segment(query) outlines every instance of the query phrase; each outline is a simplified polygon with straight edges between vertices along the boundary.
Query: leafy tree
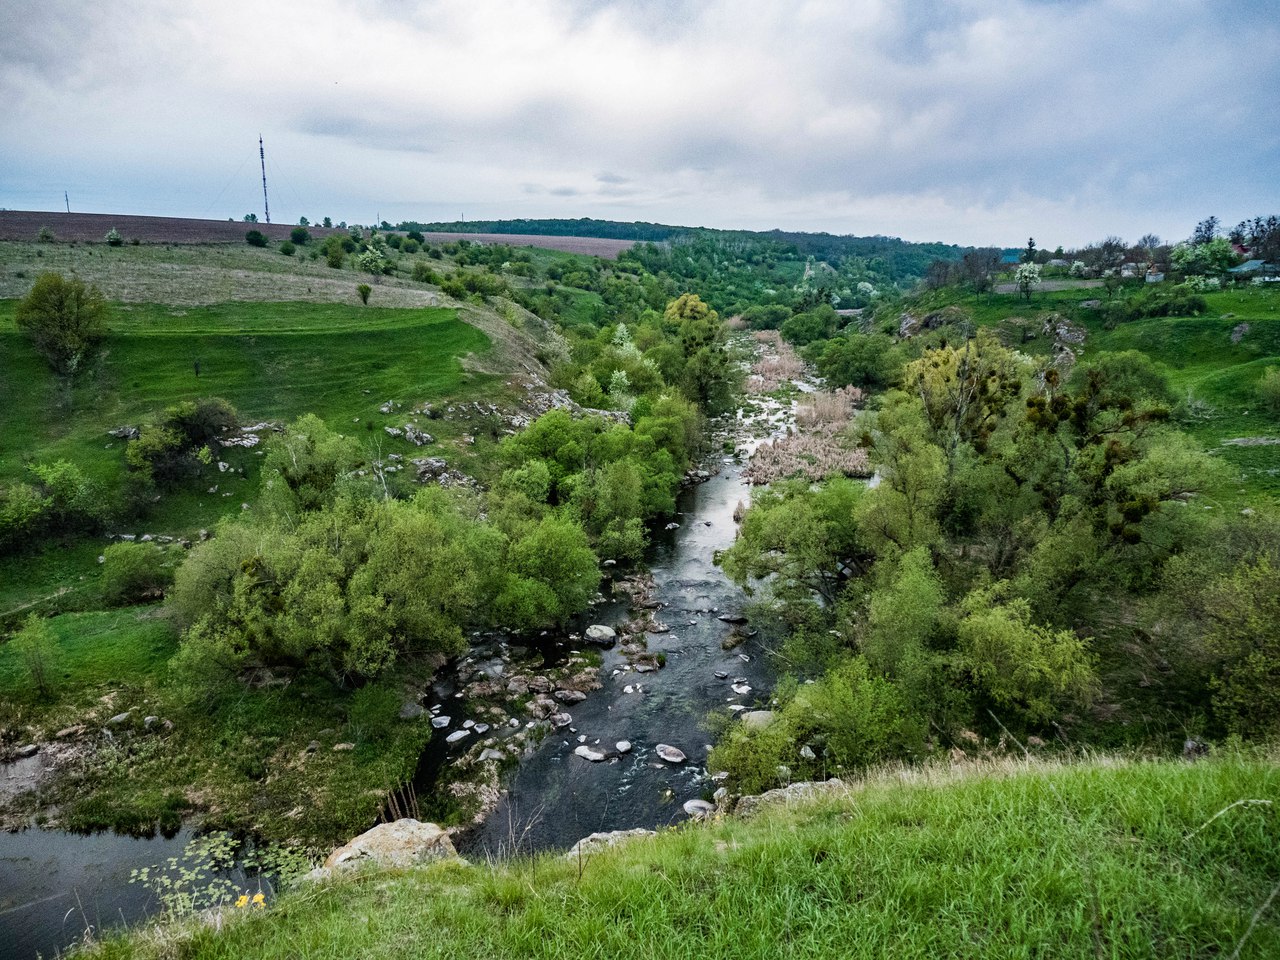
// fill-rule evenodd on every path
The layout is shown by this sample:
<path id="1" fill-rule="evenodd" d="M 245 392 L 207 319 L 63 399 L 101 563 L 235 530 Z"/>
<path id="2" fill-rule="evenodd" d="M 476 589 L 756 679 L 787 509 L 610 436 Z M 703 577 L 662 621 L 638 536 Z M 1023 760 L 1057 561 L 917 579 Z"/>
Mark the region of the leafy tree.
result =
<path id="1" fill-rule="evenodd" d="M 246 242 L 251 246 L 260 247 L 266 247 L 269 241 L 267 235 L 257 229 L 252 229 L 245 233 Z"/>
<path id="2" fill-rule="evenodd" d="M 37 278 L 30 291 L 18 304 L 15 313 L 16 324 L 57 373 L 70 377 L 74 375 L 87 357 L 107 335 L 106 310 L 101 294 L 95 286 L 87 288 L 79 278 L 68 279 L 57 273 L 44 273 Z"/>
<path id="3" fill-rule="evenodd" d="M 460 625 L 474 612 L 486 564 L 491 563 L 494 544 L 488 531 L 460 513 L 440 490 L 423 490 L 412 502 L 342 497 L 300 518 L 293 528 L 237 523 L 220 528 L 219 536 L 197 547 L 179 570 L 171 597 L 181 620 L 189 626 L 183 641 L 182 664 L 237 670 L 253 663 L 302 665 L 342 684 L 378 676 L 407 651 L 431 655 L 454 655 L 466 648 Z"/>
<path id="4" fill-rule="evenodd" d="M 172 571 L 166 568 L 161 551 L 151 544 L 132 542 L 110 544 L 105 548 L 102 570 L 102 590 L 104 599 L 111 604 L 129 604 L 157 598 L 163 595 L 164 588 L 172 581 Z"/>
<path id="5" fill-rule="evenodd" d="M 1280 572 L 1275 569 L 1270 558 L 1264 555 L 1249 563 L 1243 563 L 1215 582 L 1208 592 L 1206 606 L 1209 616 L 1208 647 L 1220 659 L 1213 683 L 1215 708 L 1231 731 L 1242 734 L 1272 736 L 1280 731 L 1280 635 L 1275 628 L 1280 619 Z"/>
<path id="6" fill-rule="evenodd" d="M 782 336 L 790 343 L 801 346 L 820 340 L 828 339 L 835 333 L 838 317 L 833 307 L 828 304 L 824 304 L 812 310 L 795 315 L 783 323 L 781 329 Z"/>
<path id="7" fill-rule="evenodd" d="M 865 634 L 861 643 L 862 651 L 872 671 L 878 675 L 901 677 L 907 668 L 918 664 L 938 627 L 944 609 L 945 595 L 928 551 L 921 546 L 908 551 L 897 563 L 885 563 L 890 569 L 886 584 L 872 593 L 868 605 Z"/>
<path id="8" fill-rule="evenodd" d="M 1084 643 L 1071 630 L 1055 630 L 1033 623 L 1029 602 L 1020 598 L 1005 600 L 1004 585 L 973 591 L 961 605 L 965 615 L 957 627 L 961 650 L 969 670 L 998 707 L 1014 709 L 1032 724 L 1052 720 L 1063 706 L 1087 704 L 1095 693 L 1096 680 L 1091 659 Z"/>
<path id="9" fill-rule="evenodd" d="M 851 521 L 861 501 L 869 497 L 863 484 L 842 478 L 834 478 L 815 490 L 800 481 L 777 483 L 761 493 L 743 519 L 739 535 L 732 546 L 716 557 L 726 574 L 749 594 L 763 585 L 784 601 L 793 602 L 816 596 L 828 604 L 836 602 L 844 577 L 842 568 L 862 569 L 868 558 L 857 528 Z"/>
<path id="10" fill-rule="evenodd" d="M 307 414 L 290 424 L 283 434 L 277 435 L 269 440 L 262 469 L 262 502 L 268 515 L 280 518 L 297 518 L 300 514 L 329 505 L 355 481 L 355 471 L 364 459 L 358 441 L 335 432 L 316 416 Z"/>
<path id="11" fill-rule="evenodd" d="M 584 608 L 597 589 L 599 582 L 598 561 L 581 526 L 566 517 L 548 514 L 525 536 L 510 545 L 509 552 L 509 575 L 495 606 L 501 622 L 518 629 L 533 629 L 563 625 L 575 613 Z"/>
<path id="12" fill-rule="evenodd" d="M 907 365 L 903 375 L 904 390 L 921 398 L 924 413 L 934 438 L 946 455 L 949 471 L 953 469 L 959 446 L 970 443 L 981 454 L 1011 401 L 1022 392 L 1025 370 L 1022 361 L 1000 343 L 993 331 L 984 328 L 957 347 L 945 346 L 928 351 L 919 359 Z"/>
<path id="13" fill-rule="evenodd" d="M 883 333 L 859 334 L 851 332 L 847 335 L 830 340 L 825 346 L 817 361 L 818 370 L 832 387 L 851 385 L 864 389 L 880 389 L 888 386 L 897 380 L 898 365 L 895 361 L 892 338 Z"/>
<path id="14" fill-rule="evenodd" d="M 686 394 L 705 409 L 718 409 L 728 401 L 735 378 L 735 371 L 724 348 L 725 328 L 718 315 L 697 294 L 684 294 L 667 305 L 663 318 L 664 326 L 675 333 L 684 356 L 683 385 Z"/>
<path id="15" fill-rule="evenodd" d="M 295 244 L 300 246 L 305 245 L 310 242 L 311 236 L 305 224 L 293 228 L 290 232 L 290 240 Z M 304 222 L 306 218 L 302 218 Z"/>
<path id="16" fill-rule="evenodd" d="M 1225 238 L 1218 237 L 1200 243 L 1186 244 L 1177 244 L 1170 253 L 1170 265 L 1176 270 L 1189 276 L 1196 275 L 1219 275 L 1235 264 L 1239 259 L 1231 245 L 1230 241 Z"/>
<path id="17" fill-rule="evenodd" d="M 843 771 L 852 771 L 891 759 L 910 759 L 924 751 L 925 720 L 913 712 L 894 683 L 872 674 L 862 658 L 847 659 L 813 684 L 795 687 L 771 724 L 757 731 L 735 726 L 708 758 L 711 767 L 730 771 L 735 789 L 745 793 L 758 793 L 789 782 L 818 779 Z"/>

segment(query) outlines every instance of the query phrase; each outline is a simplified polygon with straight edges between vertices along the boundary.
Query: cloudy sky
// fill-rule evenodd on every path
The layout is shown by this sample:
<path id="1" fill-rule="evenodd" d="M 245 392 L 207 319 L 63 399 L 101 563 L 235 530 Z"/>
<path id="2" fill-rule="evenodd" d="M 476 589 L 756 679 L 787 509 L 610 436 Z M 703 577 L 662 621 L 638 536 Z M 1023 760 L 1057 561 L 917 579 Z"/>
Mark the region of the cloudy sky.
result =
<path id="1" fill-rule="evenodd" d="M 422 220 L 581 216 L 756 229 L 778 227 L 977 244 L 1081 244 L 1114 232 L 1131 240 L 1148 231 L 1176 240 L 1210 213 L 1231 224 L 1249 215 L 1280 213 L 1280 25 L 1276 0 L 873 0 L 765 2 L 758 0 L 307 0 L 298 3 L 243 0 L 5 0 L 0 7 L 0 208 L 60 210 L 67 189 L 73 210 L 224 218 L 262 211 L 256 136 L 266 138 L 273 219 Z"/>

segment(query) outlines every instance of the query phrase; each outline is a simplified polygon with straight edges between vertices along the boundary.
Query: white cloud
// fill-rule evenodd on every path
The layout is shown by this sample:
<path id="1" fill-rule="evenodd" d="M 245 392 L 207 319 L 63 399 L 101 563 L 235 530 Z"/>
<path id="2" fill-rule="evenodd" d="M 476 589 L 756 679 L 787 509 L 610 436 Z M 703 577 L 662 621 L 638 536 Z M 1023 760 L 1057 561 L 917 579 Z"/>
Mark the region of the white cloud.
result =
<path id="1" fill-rule="evenodd" d="M 0 206 L 51 208 L 69 183 L 85 209 L 221 216 L 257 206 L 251 157 L 261 130 L 277 175 L 277 217 L 418 218 L 525 216 L 598 216 L 726 226 L 806 228 L 970 242 L 1021 243 L 1029 232 L 1070 245 L 1114 232 L 1182 234 L 1209 212 L 1228 220 L 1279 209 L 1280 133 L 1265 112 L 1280 83 L 1280 34 L 1261 0 L 1238 3 L 1228 18 L 1209 2 L 997 0 L 808 2 L 790 5 L 744 0 L 418 2 L 359 0 L 276 3 L 146 0 L 126 6 L 10 0 L 0 24 L 0 100 L 7 108 L 0 134 Z"/>

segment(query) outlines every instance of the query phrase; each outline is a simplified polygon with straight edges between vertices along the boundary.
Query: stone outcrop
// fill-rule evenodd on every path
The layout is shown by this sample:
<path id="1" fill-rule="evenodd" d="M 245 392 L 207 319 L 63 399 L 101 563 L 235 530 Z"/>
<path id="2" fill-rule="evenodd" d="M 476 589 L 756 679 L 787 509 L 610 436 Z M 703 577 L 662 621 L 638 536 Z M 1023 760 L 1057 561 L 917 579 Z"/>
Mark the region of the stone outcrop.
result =
<path id="1" fill-rule="evenodd" d="M 334 872 L 354 869 L 366 864 L 385 869 L 403 869 L 446 860 L 461 862 L 447 832 L 435 824 L 411 819 L 403 819 L 392 822 L 380 824 L 332 851 L 321 867 L 307 875 L 312 880 L 328 879 Z"/>
<path id="2" fill-rule="evenodd" d="M 639 838 L 656 836 L 656 831 L 642 828 L 634 829 L 594 833 L 578 841 L 566 854 L 566 859 L 576 860 L 580 857 L 585 857 L 622 843 L 629 842 Z"/>
<path id="3" fill-rule="evenodd" d="M 764 808 L 773 805 L 784 805 L 800 800 L 805 800 L 828 794 L 845 792 L 849 789 L 844 782 L 835 778 L 824 781 L 803 782 L 772 790 L 760 795 L 739 797 L 735 801 L 726 797 L 724 803 L 727 812 L 740 819 L 748 819 L 754 816 Z"/>

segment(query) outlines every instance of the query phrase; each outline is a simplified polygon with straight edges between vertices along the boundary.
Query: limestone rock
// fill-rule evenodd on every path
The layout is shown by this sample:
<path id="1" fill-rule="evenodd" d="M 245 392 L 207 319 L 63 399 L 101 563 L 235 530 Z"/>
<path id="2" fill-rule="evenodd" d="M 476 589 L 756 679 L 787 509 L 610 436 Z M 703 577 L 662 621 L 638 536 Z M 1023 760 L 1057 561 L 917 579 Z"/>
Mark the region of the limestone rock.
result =
<path id="1" fill-rule="evenodd" d="M 704 800 L 698 799 L 686 801 L 683 805 L 684 812 L 695 819 L 707 819 L 714 815 L 716 809 L 715 805 Z"/>
<path id="2" fill-rule="evenodd" d="M 661 743 L 656 745 L 656 752 L 659 757 L 665 761 L 670 763 L 677 764 L 685 762 L 687 758 L 684 752 L 673 746 Z"/>
<path id="3" fill-rule="evenodd" d="M 380 824 L 333 851 L 325 861 L 324 867 L 328 869 L 349 869 L 368 863 L 381 868 L 403 869 L 442 860 L 459 860 L 458 856 L 448 834 L 436 824 L 423 822 L 413 819 L 403 819 L 388 823 Z"/>
<path id="4" fill-rule="evenodd" d="M 588 856 L 613 846 L 640 838 L 656 836 L 656 832 L 652 830 L 641 828 L 594 833 L 578 841 L 566 854 L 566 859 L 573 860 Z"/>
<path id="5" fill-rule="evenodd" d="M 824 782 L 819 781 L 795 783 L 783 788 L 768 791 L 762 795 L 741 797 L 733 808 L 734 815 L 740 818 L 748 818 L 754 815 L 763 807 L 775 804 L 785 804 L 799 800 L 832 793 L 840 793 L 848 789 L 841 780 L 833 778 Z"/>
<path id="6" fill-rule="evenodd" d="M 582 758 L 594 762 L 601 762 L 606 758 L 606 754 L 602 751 L 594 749 L 587 745 L 583 744 L 575 748 L 574 754 Z"/>
<path id="7" fill-rule="evenodd" d="M 775 719 L 775 715 L 773 711 L 769 710 L 757 710 L 751 711 L 743 712 L 741 716 L 741 722 L 747 729 L 754 730 L 760 730 L 770 725 Z"/>
<path id="8" fill-rule="evenodd" d="M 585 638 L 592 643 L 604 647 L 612 646 L 616 641 L 617 633 L 613 628 L 605 625 L 598 624 L 594 624 L 587 627 L 585 633 Z"/>

